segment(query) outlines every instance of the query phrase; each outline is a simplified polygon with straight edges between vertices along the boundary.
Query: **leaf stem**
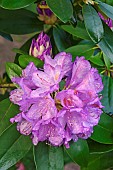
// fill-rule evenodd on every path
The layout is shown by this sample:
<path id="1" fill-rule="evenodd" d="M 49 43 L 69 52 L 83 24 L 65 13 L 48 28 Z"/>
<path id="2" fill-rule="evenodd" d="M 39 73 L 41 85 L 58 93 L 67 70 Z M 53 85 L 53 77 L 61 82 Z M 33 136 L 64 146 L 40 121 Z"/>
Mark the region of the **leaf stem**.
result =
<path id="1" fill-rule="evenodd" d="M 11 83 L 7 83 L 9 84 L 0 84 L 0 88 L 11 88 L 15 87 L 15 84 Z"/>

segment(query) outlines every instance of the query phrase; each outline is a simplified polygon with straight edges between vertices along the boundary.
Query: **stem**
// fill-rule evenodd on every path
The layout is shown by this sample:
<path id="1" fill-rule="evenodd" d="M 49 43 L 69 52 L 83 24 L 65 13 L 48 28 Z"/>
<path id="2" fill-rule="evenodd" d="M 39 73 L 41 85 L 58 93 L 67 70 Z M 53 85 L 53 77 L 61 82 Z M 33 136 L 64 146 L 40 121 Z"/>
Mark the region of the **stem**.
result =
<path id="1" fill-rule="evenodd" d="M 99 74 L 103 74 L 106 70 L 104 70 Z"/>
<path id="2" fill-rule="evenodd" d="M 7 84 L 0 84 L 0 88 L 11 88 L 15 87 L 15 85 L 11 83 Z"/>

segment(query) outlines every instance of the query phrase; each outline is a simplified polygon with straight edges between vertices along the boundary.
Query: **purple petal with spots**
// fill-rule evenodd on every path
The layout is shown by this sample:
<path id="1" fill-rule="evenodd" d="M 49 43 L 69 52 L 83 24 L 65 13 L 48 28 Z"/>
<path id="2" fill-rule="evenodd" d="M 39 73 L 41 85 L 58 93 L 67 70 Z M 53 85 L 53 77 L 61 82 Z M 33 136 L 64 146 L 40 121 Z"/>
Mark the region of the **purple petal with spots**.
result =
<path id="1" fill-rule="evenodd" d="M 84 78 L 87 74 L 91 68 L 91 67 L 90 63 L 86 60 L 85 59 L 84 57 L 80 57 L 80 58 L 77 57 L 73 65 L 72 71 L 71 75 L 72 74 L 68 79 L 67 82 L 67 86 L 71 87 L 69 88 L 74 88 L 80 83 L 81 83 Z"/>
<path id="2" fill-rule="evenodd" d="M 32 105 L 30 109 L 29 110 L 26 115 L 27 115 L 28 118 L 34 120 L 38 120 L 40 117 L 43 121 L 50 120 L 54 117 L 56 117 L 57 113 L 57 109 L 56 109 L 54 100 L 50 97 L 52 96 L 45 96 L 47 97 L 39 98 L 38 98 L 36 103 Z"/>
<path id="3" fill-rule="evenodd" d="M 81 92 L 83 91 L 90 92 L 91 97 L 92 97 L 97 93 L 101 91 L 102 91 L 103 87 L 102 81 L 100 75 L 98 73 L 97 69 L 92 68 L 87 74 L 84 78 L 82 82 L 77 86 L 76 87 L 76 91 L 81 91 Z"/>
<path id="4" fill-rule="evenodd" d="M 64 90 L 58 93 L 57 94 L 56 99 L 61 101 L 61 105 L 66 108 L 69 109 L 73 109 L 79 107 L 77 108 L 82 108 L 84 106 L 84 102 L 83 104 L 82 100 L 80 100 L 74 92 L 75 91 L 70 89 L 68 90 Z"/>
<path id="5" fill-rule="evenodd" d="M 67 76 L 70 74 L 72 67 L 72 58 L 71 54 L 63 52 L 62 52 L 58 54 L 57 54 L 53 60 L 50 56 L 46 56 L 45 59 L 45 64 L 51 65 L 52 67 L 56 67 L 58 64 L 61 68 L 62 77 Z"/>
<path id="6" fill-rule="evenodd" d="M 50 123 L 40 126 L 39 130 L 37 132 L 33 132 L 33 142 L 36 146 L 38 142 L 41 141 L 45 141 L 45 140 L 49 141 L 52 145 L 56 146 L 60 146 L 63 142 L 63 137 L 64 131 L 60 128 L 51 123 Z"/>

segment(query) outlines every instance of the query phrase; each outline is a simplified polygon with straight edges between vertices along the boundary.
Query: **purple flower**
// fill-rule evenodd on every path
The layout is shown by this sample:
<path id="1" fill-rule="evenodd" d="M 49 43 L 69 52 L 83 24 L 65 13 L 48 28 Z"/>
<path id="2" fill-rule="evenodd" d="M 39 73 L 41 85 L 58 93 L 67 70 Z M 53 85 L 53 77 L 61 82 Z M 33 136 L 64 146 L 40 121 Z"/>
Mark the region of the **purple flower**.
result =
<path id="1" fill-rule="evenodd" d="M 66 90 L 64 90 L 58 93 L 57 92 L 56 99 L 59 100 L 60 100 L 62 106 L 66 109 L 71 109 L 69 110 L 73 109 L 72 110 L 77 108 L 81 108 L 85 105 L 84 104 L 81 99 L 77 96 L 74 90 L 70 89 Z"/>
<path id="2" fill-rule="evenodd" d="M 29 119 L 36 120 L 48 121 L 50 120 L 54 117 L 56 117 L 57 113 L 57 111 L 54 100 L 51 98 L 52 97 L 48 95 L 48 96 L 37 98 L 37 102 L 36 102 L 31 106 L 29 110 L 26 114 L 26 115 Z"/>
<path id="3" fill-rule="evenodd" d="M 29 64 L 22 72 L 22 76 L 20 77 L 14 77 L 12 80 L 14 83 L 19 84 L 20 87 L 25 91 L 26 91 L 27 94 L 29 90 L 27 89 L 34 89 L 35 87 L 35 83 L 34 85 L 33 81 L 31 81 L 34 71 L 35 72 L 38 70 L 35 66 L 33 62 L 29 63 Z"/>
<path id="4" fill-rule="evenodd" d="M 11 90 L 10 97 L 11 102 L 15 103 L 13 104 L 18 104 L 18 106 L 20 101 L 21 101 L 24 94 L 24 91 L 21 89 L 16 89 L 12 91 Z"/>
<path id="5" fill-rule="evenodd" d="M 44 67 L 44 72 L 42 71 L 38 71 L 33 74 L 32 80 L 34 84 L 38 87 L 37 89 L 32 91 L 31 96 L 34 97 L 38 97 L 42 95 L 40 94 L 45 94 L 50 93 L 59 89 L 59 82 L 60 82 L 62 78 L 61 71 L 61 67 L 57 65 L 56 67 L 52 67 L 49 65 L 45 64 Z"/>
<path id="6" fill-rule="evenodd" d="M 38 145 L 36 144 L 40 141 L 45 141 L 45 140 L 52 144 L 52 145 L 56 146 L 60 146 L 63 142 L 63 140 L 64 132 L 62 128 L 60 128 L 58 124 L 56 125 L 53 123 L 47 123 L 49 124 L 41 125 L 37 131 L 33 131 L 33 141 L 34 145 Z"/>
<path id="7" fill-rule="evenodd" d="M 112 19 L 108 18 L 105 18 L 99 11 L 98 13 L 99 17 L 112 29 L 113 27 L 113 23 Z"/>
<path id="8" fill-rule="evenodd" d="M 50 56 L 46 56 L 45 59 L 45 64 L 47 64 L 53 67 L 56 67 L 57 65 L 61 67 L 62 71 L 61 71 L 63 76 L 66 76 L 70 74 L 72 67 L 72 58 L 71 54 L 63 52 L 61 52 L 57 54 L 53 60 Z"/>
<path id="9" fill-rule="evenodd" d="M 46 1 L 42 1 L 39 5 L 38 3 L 37 10 L 37 11 L 39 15 L 38 19 L 39 17 L 39 21 L 40 20 L 45 22 L 45 24 L 53 25 L 57 20 L 57 18 L 49 8 L 47 4 L 46 5 Z"/>
<path id="10" fill-rule="evenodd" d="M 51 55 L 52 53 L 52 47 L 50 42 L 50 38 L 46 35 L 48 34 L 43 34 L 45 33 L 41 32 L 36 40 L 34 39 L 33 38 L 32 43 L 29 51 L 29 55 L 31 55 L 35 57 L 41 59 L 39 60 L 44 60 L 44 55 Z"/>
<path id="11" fill-rule="evenodd" d="M 41 141 L 45 141 L 49 144 L 55 146 L 59 146 L 63 144 L 69 149 L 69 142 L 72 140 L 76 142 L 79 138 L 86 139 L 91 136 L 91 134 L 93 131 L 93 127 L 98 124 L 100 117 L 102 113 L 102 107 L 98 94 L 103 88 L 102 80 L 96 69 L 91 67 L 90 63 L 83 57 L 77 58 L 73 64 L 71 55 L 64 52 L 61 52 L 54 57 L 54 59 L 51 58 L 50 55 L 45 55 L 44 66 L 41 70 L 36 68 L 32 62 L 23 70 L 21 77 L 17 77 L 13 78 L 13 82 L 19 84 L 20 88 L 12 91 L 10 94 L 10 100 L 15 104 L 19 105 L 21 112 L 13 118 L 9 119 L 12 123 L 17 122 L 17 129 L 21 134 L 26 135 L 30 135 L 32 139 L 34 145 L 37 145 Z M 62 78 L 65 83 L 64 89 L 60 92 L 59 84 L 62 80 Z"/>
<path id="12" fill-rule="evenodd" d="M 59 84 L 63 77 L 68 76 L 70 73 L 72 68 L 72 64 L 71 59 L 72 61 L 72 56 L 69 54 L 67 54 L 64 52 L 57 54 L 53 60 L 50 56 L 45 56 L 44 72 L 39 70 L 37 72 L 33 73 L 32 80 L 35 85 L 36 87 L 37 85 L 37 89 L 32 91 L 31 93 L 31 97 L 39 97 L 39 96 L 47 94 L 48 92 L 51 93 L 59 89 Z"/>
<path id="13" fill-rule="evenodd" d="M 69 86 L 73 89 L 74 88 L 79 84 L 80 84 L 85 76 L 86 74 L 87 76 L 87 74 L 91 68 L 91 67 L 90 63 L 86 60 L 85 59 L 84 57 L 79 57 L 81 58 L 76 57 L 76 59 L 74 63 L 73 64 L 73 68 L 71 70 L 71 76 L 69 76 L 67 82 L 67 86 Z"/>

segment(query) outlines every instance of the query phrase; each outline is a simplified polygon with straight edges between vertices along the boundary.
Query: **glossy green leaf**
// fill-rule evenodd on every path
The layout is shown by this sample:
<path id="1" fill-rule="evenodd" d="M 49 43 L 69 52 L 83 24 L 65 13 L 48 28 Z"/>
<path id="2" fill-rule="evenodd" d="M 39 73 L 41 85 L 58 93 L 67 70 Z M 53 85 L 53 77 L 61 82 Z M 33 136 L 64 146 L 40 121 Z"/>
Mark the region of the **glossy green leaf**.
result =
<path id="1" fill-rule="evenodd" d="M 73 8 L 70 0 L 59 0 L 55 1 L 51 0 L 46 0 L 47 3 L 51 10 L 55 13 L 58 18 L 64 22 L 70 21 L 68 20 L 72 17 L 73 13 Z"/>
<path id="2" fill-rule="evenodd" d="M 25 52 L 22 50 L 17 48 L 13 48 L 13 50 L 12 51 L 18 54 L 27 55 L 27 52 Z"/>
<path id="3" fill-rule="evenodd" d="M 8 62 L 6 64 L 6 71 L 10 79 L 12 79 L 14 77 L 19 77 L 21 75 L 22 71 L 22 70 L 17 64 Z"/>
<path id="4" fill-rule="evenodd" d="M 104 31 L 101 19 L 99 18 L 98 14 L 94 8 L 90 5 L 84 5 L 83 8 L 83 15 L 86 29 L 90 37 L 94 43 L 98 43 L 103 37 L 104 33 Z"/>
<path id="5" fill-rule="evenodd" d="M 94 46 L 94 44 L 88 44 L 84 45 L 79 45 L 73 46 L 65 50 L 67 52 L 71 53 L 73 57 L 72 61 L 73 60 L 74 61 L 77 55 L 78 56 L 84 56 L 88 59 L 91 55 L 93 53 L 93 49 L 92 49 Z"/>
<path id="6" fill-rule="evenodd" d="M 36 14 L 30 11 L 23 9 L 18 10 L 14 11 L 7 10 L 0 8 L 0 31 L 5 33 L 12 34 L 26 34 L 35 32 L 39 32 L 43 30 L 43 23 L 40 21 L 38 19 Z"/>
<path id="7" fill-rule="evenodd" d="M 103 39 L 98 43 L 98 45 L 105 55 L 109 58 L 112 63 L 113 63 L 113 40 L 112 39 L 113 35 L 113 31 L 111 31 L 111 30 L 105 23 L 104 25 L 104 29 L 105 31 Z"/>
<path id="8" fill-rule="evenodd" d="M 110 67 L 111 63 L 109 58 L 103 53 L 103 58 L 106 66 L 109 71 Z"/>
<path id="9" fill-rule="evenodd" d="M 92 135 L 91 134 L 91 139 L 92 139 L 100 143 L 107 144 L 113 144 L 113 118 L 112 118 L 108 115 L 104 113 L 101 115 L 101 117 L 98 125 L 94 127 L 94 131 Z"/>
<path id="10" fill-rule="evenodd" d="M 34 2 L 36 1 L 34 0 L 19 0 L 21 1 L 13 0 L 7 0 L 9 1 L 5 0 L 0 0 L 0 6 L 6 9 L 11 9 L 9 10 L 14 9 L 18 9 L 23 8 L 29 5 Z"/>
<path id="11" fill-rule="evenodd" d="M 113 19 L 113 6 L 111 6 L 105 3 L 99 2 L 99 5 L 98 5 L 100 9 L 101 9 L 103 13 L 107 15 L 109 18 Z"/>
<path id="12" fill-rule="evenodd" d="M 63 170 L 64 168 L 63 152 L 63 148 L 61 147 L 56 147 L 50 146 L 43 142 L 39 143 L 35 148 L 34 146 L 34 157 L 36 168 L 36 170 Z"/>
<path id="13" fill-rule="evenodd" d="M 106 144 L 108 145 L 102 144 L 101 144 L 92 140 L 88 140 L 88 142 L 89 150 L 90 154 L 101 154 L 106 153 L 112 151 L 113 151 L 113 144 L 108 144 L 110 145 Z"/>
<path id="14" fill-rule="evenodd" d="M 36 66 L 40 68 L 43 67 L 44 62 L 41 60 L 39 60 L 39 59 L 32 56 L 26 55 L 23 55 L 19 56 L 19 63 L 22 68 L 24 68 L 31 62 L 33 62 Z"/>
<path id="15" fill-rule="evenodd" d="M 37 4 L 36 3 L 32 3 L 32 4 L 24 8 L 31 11 L 37 14 L 37 9 L 36 11 L 37 6 L 36 8 Z M 36 1 L 35 0 L 35 2 L 36 2 Z M 37 1 L 37 3 L 38 3 L 38 2 Z"/>
<path id="16" fill-rule="evenodd" d="M 103 96 L 102 100 L 101 101 L 103 105 L 104 106 L 105 106 L 103 109 L 106 113 L 113 114 L 113 79 L 109 77 L 105 76 L 103 76 L 103 82 L 104 88 L 102 92 L 101 92 Z"/>
<path id="17" fill-rule="evenodd" d="M 108 4 L 113 6 L 113 1 L 111 0 L 106 0 L 105 2 Z"/>
<path id="18" fill-rule="evenodd" d="M 93 47 L 92 49 L 88 50 L 84 52 L 83 52 L 81 56 L 84 56 L 86 60 L 89 60 L 90 56 L 93 56 L 94 52 L 94 51 Z"/>
<path id="19" fill-rule="evenodd" d="M 103 1 L 106 2 L 108 4 L 113 6 L 113 1 L 111 0 L 107 0 Z"/>
<path id="20" fill-rule="evenodd" d="M 10 120 L 10 118 L 14 117 L 15 115 L 19 113 L 19 111 L 18 106 L 13 104 L 14 103 L 11 103 L 9 99 L 4 99 L 4 100 L 0 102 L 0 136 L 6 128 L 11 125 Z"/>
<path id="21" fill-rule="evenodd" d="M 1 134 L 0 135 L 0 160 L 7 151 L 14 143 L 20 136 L 20 134 L 17 130 L 16 128 L 16 124 L 11 124 L 11 122 L 9 127 L 8 125 L 8 128 Z M 12 137 L 11 135 L 12 133 Z"/>
<path id="22" fill-rule="evenodd" d="M 72 160 L 68 154 L 65 150 L 64 148 L 64 164 L 71 163 L 72 161 Z"/>
<path id="23" fill-rule="evenodd" d="M 53 30 L 53 34 L 54 40 L 59 52 L 63 51 L 67 48 L 68 48 L 67 36 L 65 32 L 61 29 L 57 27 L 54 27 Z"/>
<path id="24" fill-rule="evenodd" d="M 14 41 L 13 40 L 10 34 L 5 33 L 0 31 L 0 36 L 1 36 L 6 39 L 10 41 Z"/>
<path id="25" fill-rule="evenodd" d="M 62 25 L 61 28 L 63 29 L 74 36 L 75 36 L 82 39 L 91 40 L 87 32 L 83 23 L 82 22 L 78 22 L 77 26 L 75 28 L 71 25 Z"/>
<path id="26" fill-rule="evenodd" d="M 16 163 L 22 158 L 25 156 L 25 155 L 29 150 L 31 146 L 31 139 L 29 137 L 25 137 L 25 136 L 19 134 L 16 129 L 15 125 L 11 125 L 8 129 L 7 128 L 5 132 L 4 130 L 4 132 L 0 137 L 0 146 L 3 146 L 0 149 L 0 170 L 6 170 L 8 169 Z"/>
<path id="27" fill-rule="evenodd" d="M 21 161 L 23 162 L 26 169 L 27 170 L 36 170 L 35 165 L 33 153 L 33 147 L 31 147 L 31 148 L 27 154 L 26 154 L 24 158 L 23 157 Z M 15 169 L 14 168 L 14 170 L 15 170 Z"/>
<path id="28" fill-rule="evenodd" d="M 72 142 L 70 145 L 70 148 L 68 149 L 66 149 L 66 151 L 72 160 L 81 166 L 86 167 L 88 163 L 89 155 L 89 149 L 87 143 L 87 141 L 82 139 L 80 139 L 76 142 Z"/>
<path id="29" fill-rule="evenodd" d="M 83 168 L 80 170 L 104 170 L 108 168 L 113 167 L 113 158 L 112 160 L 113 156 L 113 151 L 111 152 L 110 152 L 98 155 L 99 154 L 94 154 L 90 155 L 90 158 L 87 168 Z"/>
<path id="30" fill-rule="evenodd" d="M 101 58 L 101 53 L 100 52 L 98 53 L 94 56 L 91 56 L 89 59 L 91 62 L 99 66 L 105 66 L 105 65 L 102 59 Z"/>

